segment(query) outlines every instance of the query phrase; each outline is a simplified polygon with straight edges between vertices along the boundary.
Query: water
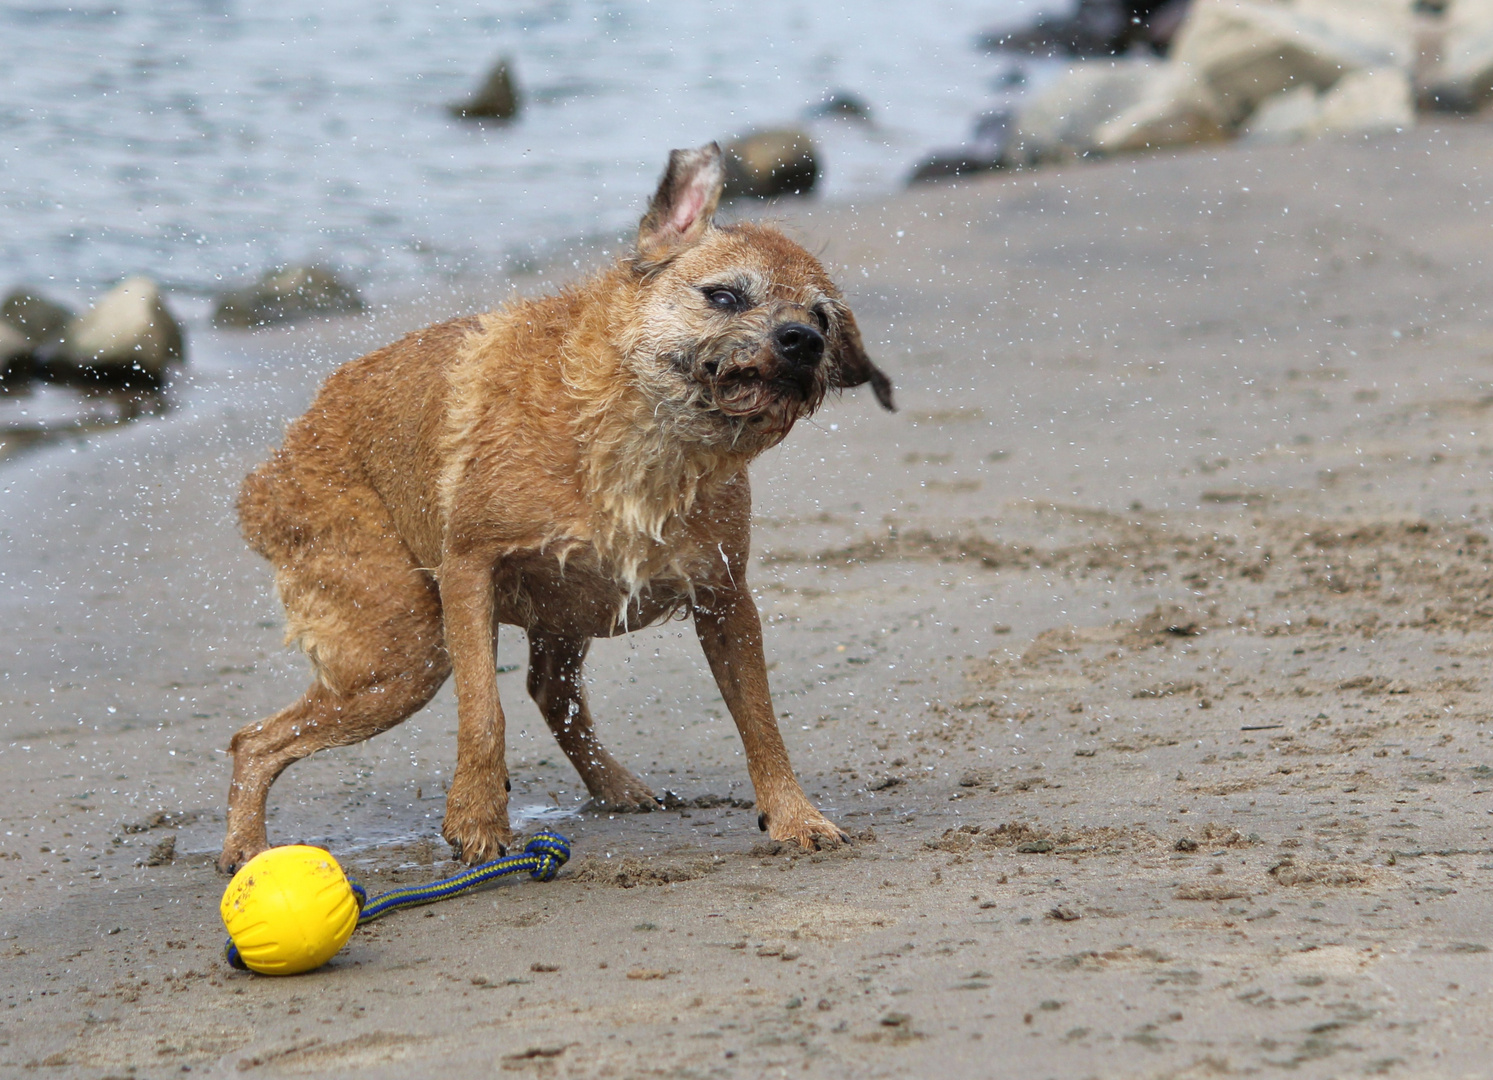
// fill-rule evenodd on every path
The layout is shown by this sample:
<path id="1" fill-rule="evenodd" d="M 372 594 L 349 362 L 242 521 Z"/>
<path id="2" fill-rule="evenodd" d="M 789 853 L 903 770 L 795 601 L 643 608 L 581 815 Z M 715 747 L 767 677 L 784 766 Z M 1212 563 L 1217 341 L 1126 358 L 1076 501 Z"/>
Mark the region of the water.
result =
<path id="1" fill-rule="evenodd" d="M 963 139 L 1011 61 L 981 54 L 970 43 L 976 30 L 1051 6 L 1038 0 L 655 2 L 641 0 L 582 0 L 396 5 L 329 0 L 314 7 L 282 0 L 193 0 L 60 4 L 0 3 L 0 216 L 0 289 L 28 281 L 77 304 L 131 272 L 161 279 L 181 298 L 202 297 L 288 261 L 320 260 L 341 268 L 375 294 L 405 291 L 425 280 L 500 267 L 560 239 L 611 234 L 635 221 L 671 146 L 690 146 L 759 126 L 797 121 L 830 90 L 847 89 L 870 103 L 875 124 L 820 120 L 810 126 L 822 150 L 826 197 L 892 191 L 922 152 Z M 507 127 L 474 126 L 448 117 L 445 105 L 466 96 L 498 55 L 512 56 L 526 103 L 519 121 Z"/>

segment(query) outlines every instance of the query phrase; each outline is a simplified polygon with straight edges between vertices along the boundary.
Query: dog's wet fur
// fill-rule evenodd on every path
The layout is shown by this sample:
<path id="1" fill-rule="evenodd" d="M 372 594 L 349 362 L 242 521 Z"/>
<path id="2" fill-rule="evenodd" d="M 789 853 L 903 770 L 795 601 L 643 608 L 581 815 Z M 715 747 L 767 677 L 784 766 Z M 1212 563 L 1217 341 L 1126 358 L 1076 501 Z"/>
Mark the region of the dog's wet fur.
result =
<path id="1" fill-rule="evenodd" d="M 869 383 L 883 406 L 893 408 L 890 381 L 868 360 L 852 313 L 817 259 L 774 228 L 713 223 L 723 178 L 720 149 L 674 151 L 630 253 L 606 270 L 558 293 L 426 329 L 343 366 L 328 379 L 307 413 L 290 425 L 283 445 L 245 480 L 237 505 L 245 537 L 273 566 L 291 640 L 310 657 L 315 679 L 300 701 L 234 735 L 227 835 L 219 866 L 229 872 L 268 846 L 264 813 L 270 784 L 291 763 L 324 748 L 363 741 L 414 714 L 453 673 L 458 705 L 457 759 L 442 830 L 458 857 L 474 864 L 498 857 L 510 843 L 504 716 L 497 693 L 494 640 L 499 623 L 523 627 L 530 642 L 528 690 L 599 808 L 652 809 L 658 798 L 597 741 L 580 673 L 590 638 L 615 635 L 687 610 L 744 744 L 763 829 L 807 847 L 839 844 L 845 835 L 807 800 L 788 761 L 769 695 L 759 617 L 745 581 L 751 511 L 747 466 L 834 391 Z"/>

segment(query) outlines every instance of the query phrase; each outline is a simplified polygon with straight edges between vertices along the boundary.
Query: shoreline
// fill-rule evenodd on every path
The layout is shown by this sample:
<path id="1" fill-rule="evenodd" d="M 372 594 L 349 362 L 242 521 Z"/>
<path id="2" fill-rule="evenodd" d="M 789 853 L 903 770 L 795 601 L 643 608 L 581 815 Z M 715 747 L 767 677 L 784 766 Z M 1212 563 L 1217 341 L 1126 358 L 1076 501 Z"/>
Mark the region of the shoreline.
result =
<path id="1" fill-rule="evenodd" d="M 1430 1059 L 1449 1075 L 1478 1069 L 1487 1036 L 1481 954 L 1491 947 L 1486 776 L 1493 772 L 1493 613 L 1486 596 L 1493 503 L 1487 199 L 1493 198 L 1493 123 L 1434 120 L 1392 139 L 1276 147 L 1225 146 L 927 186 L 880 202 L 776 213 L 828 258 L 902 407 L 883 417 L 863 389 L 831 404 L 755 467 L 754 577 L 784 734 L 808 793 L 863 842 L 845 852 L 799 855 L 760 840 L 752 811 L 736 807 L 566 819 L 577 860 L 553 883 L 502 888 L 362 930 L 328 969 L 292 980 L 253 979 L 223 966 L 211 853 L 220 839 L 229 734 L 298 693 L 305 663 L 284 649 L 267 570 L 238 540 L 230 514 L 238 479 L 328 372 L 430 307 L 221 338 L 181 411 L 77 447 L 54 446 L 0 464 L 0 617 L 11 629 L 0 657 L 0 944 L 10 946 L 7 1069 L 35 1063 L 57 1076 L 247 1069 L 256 1074 L 490 1075 L 494 1062 L 575 1077 L 669 1069 L 747 1077 L 780 1067 L 822 1076 L 911 1075 L 935 1060 L 951 1076 L 986 1076 L 997 1045 L 1010 1073 L 1155 1076 L 1293 1065 L 1306 1077 Z M 328 844 L 370 888 L 429 880 L 448 869 L 437 827 L 454 751 L 449 687 L 423 712 L 375 741 L 303 762 L 275 785 L 271 836 Z M 738 744 L 688 628 L 672 624 L 595 646 L 588 674 L 600 732 L 628 767 L 683 796 L 750 796 Z M 577 806 L 583 792 L 526 698 L 517 668 L 502 675 L 517 806 Z M 521 636 L 506 633 L 499 665 L 522 662 Z M 176 859 L 141 866 L 169 835 Z"/>

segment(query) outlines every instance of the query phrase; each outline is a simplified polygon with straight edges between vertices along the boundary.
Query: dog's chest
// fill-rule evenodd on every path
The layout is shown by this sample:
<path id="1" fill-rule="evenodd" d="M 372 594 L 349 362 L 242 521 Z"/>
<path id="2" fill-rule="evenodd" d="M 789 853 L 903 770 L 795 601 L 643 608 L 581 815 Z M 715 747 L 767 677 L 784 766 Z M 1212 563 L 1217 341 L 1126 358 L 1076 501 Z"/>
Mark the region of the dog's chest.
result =
<path id="1" fill-rule="evenodd" d="M 593 547 L 583 546 L 559 554 L 535 553 L 507 560 L 495 578 L 497 621 L 566 636 L 608 637 L 656 623 L 685 608 L 701 590 L 708 589 L 723 561 L 718 552 L 714 560 L 692 546 L 660 552 L 656 558 L 637 564 L 617 565 L 602 558 Z"/>

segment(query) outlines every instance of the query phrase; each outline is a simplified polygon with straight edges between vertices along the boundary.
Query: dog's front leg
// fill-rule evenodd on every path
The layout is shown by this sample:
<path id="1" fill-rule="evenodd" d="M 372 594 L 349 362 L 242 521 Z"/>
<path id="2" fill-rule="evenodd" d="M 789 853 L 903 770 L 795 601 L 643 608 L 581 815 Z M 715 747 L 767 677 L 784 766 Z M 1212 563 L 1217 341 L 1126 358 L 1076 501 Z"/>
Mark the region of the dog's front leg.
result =
<path id="1" fill-rule="evenodd" d="M 494 556 L 485 552 L 446 557 L 442 563 L 439 580 L 446 645 L 453 668 L 458 711 L 457 764 L 448 794 L 442 833 L 459 859 L 475 864 L 502 856 L 513 839 L 508 818 L 508 778 L 505 753 L 505 721 L 498 695 L 493 623 L 494 609 Z"/>
<path id="2" fill-rule="evenodd" d="M 709 599 L 694 608 L 696 630 L 723 697 L 741 735 L 760 814 L 758 823 L 774 839 L 795 841 L 805 848 L 835 846 L 849 838 L 809 802 L 794 774 L 775 717 L 768 686 L 759 615 L 754 602 L 743 585 L 715 589 Z"/>

